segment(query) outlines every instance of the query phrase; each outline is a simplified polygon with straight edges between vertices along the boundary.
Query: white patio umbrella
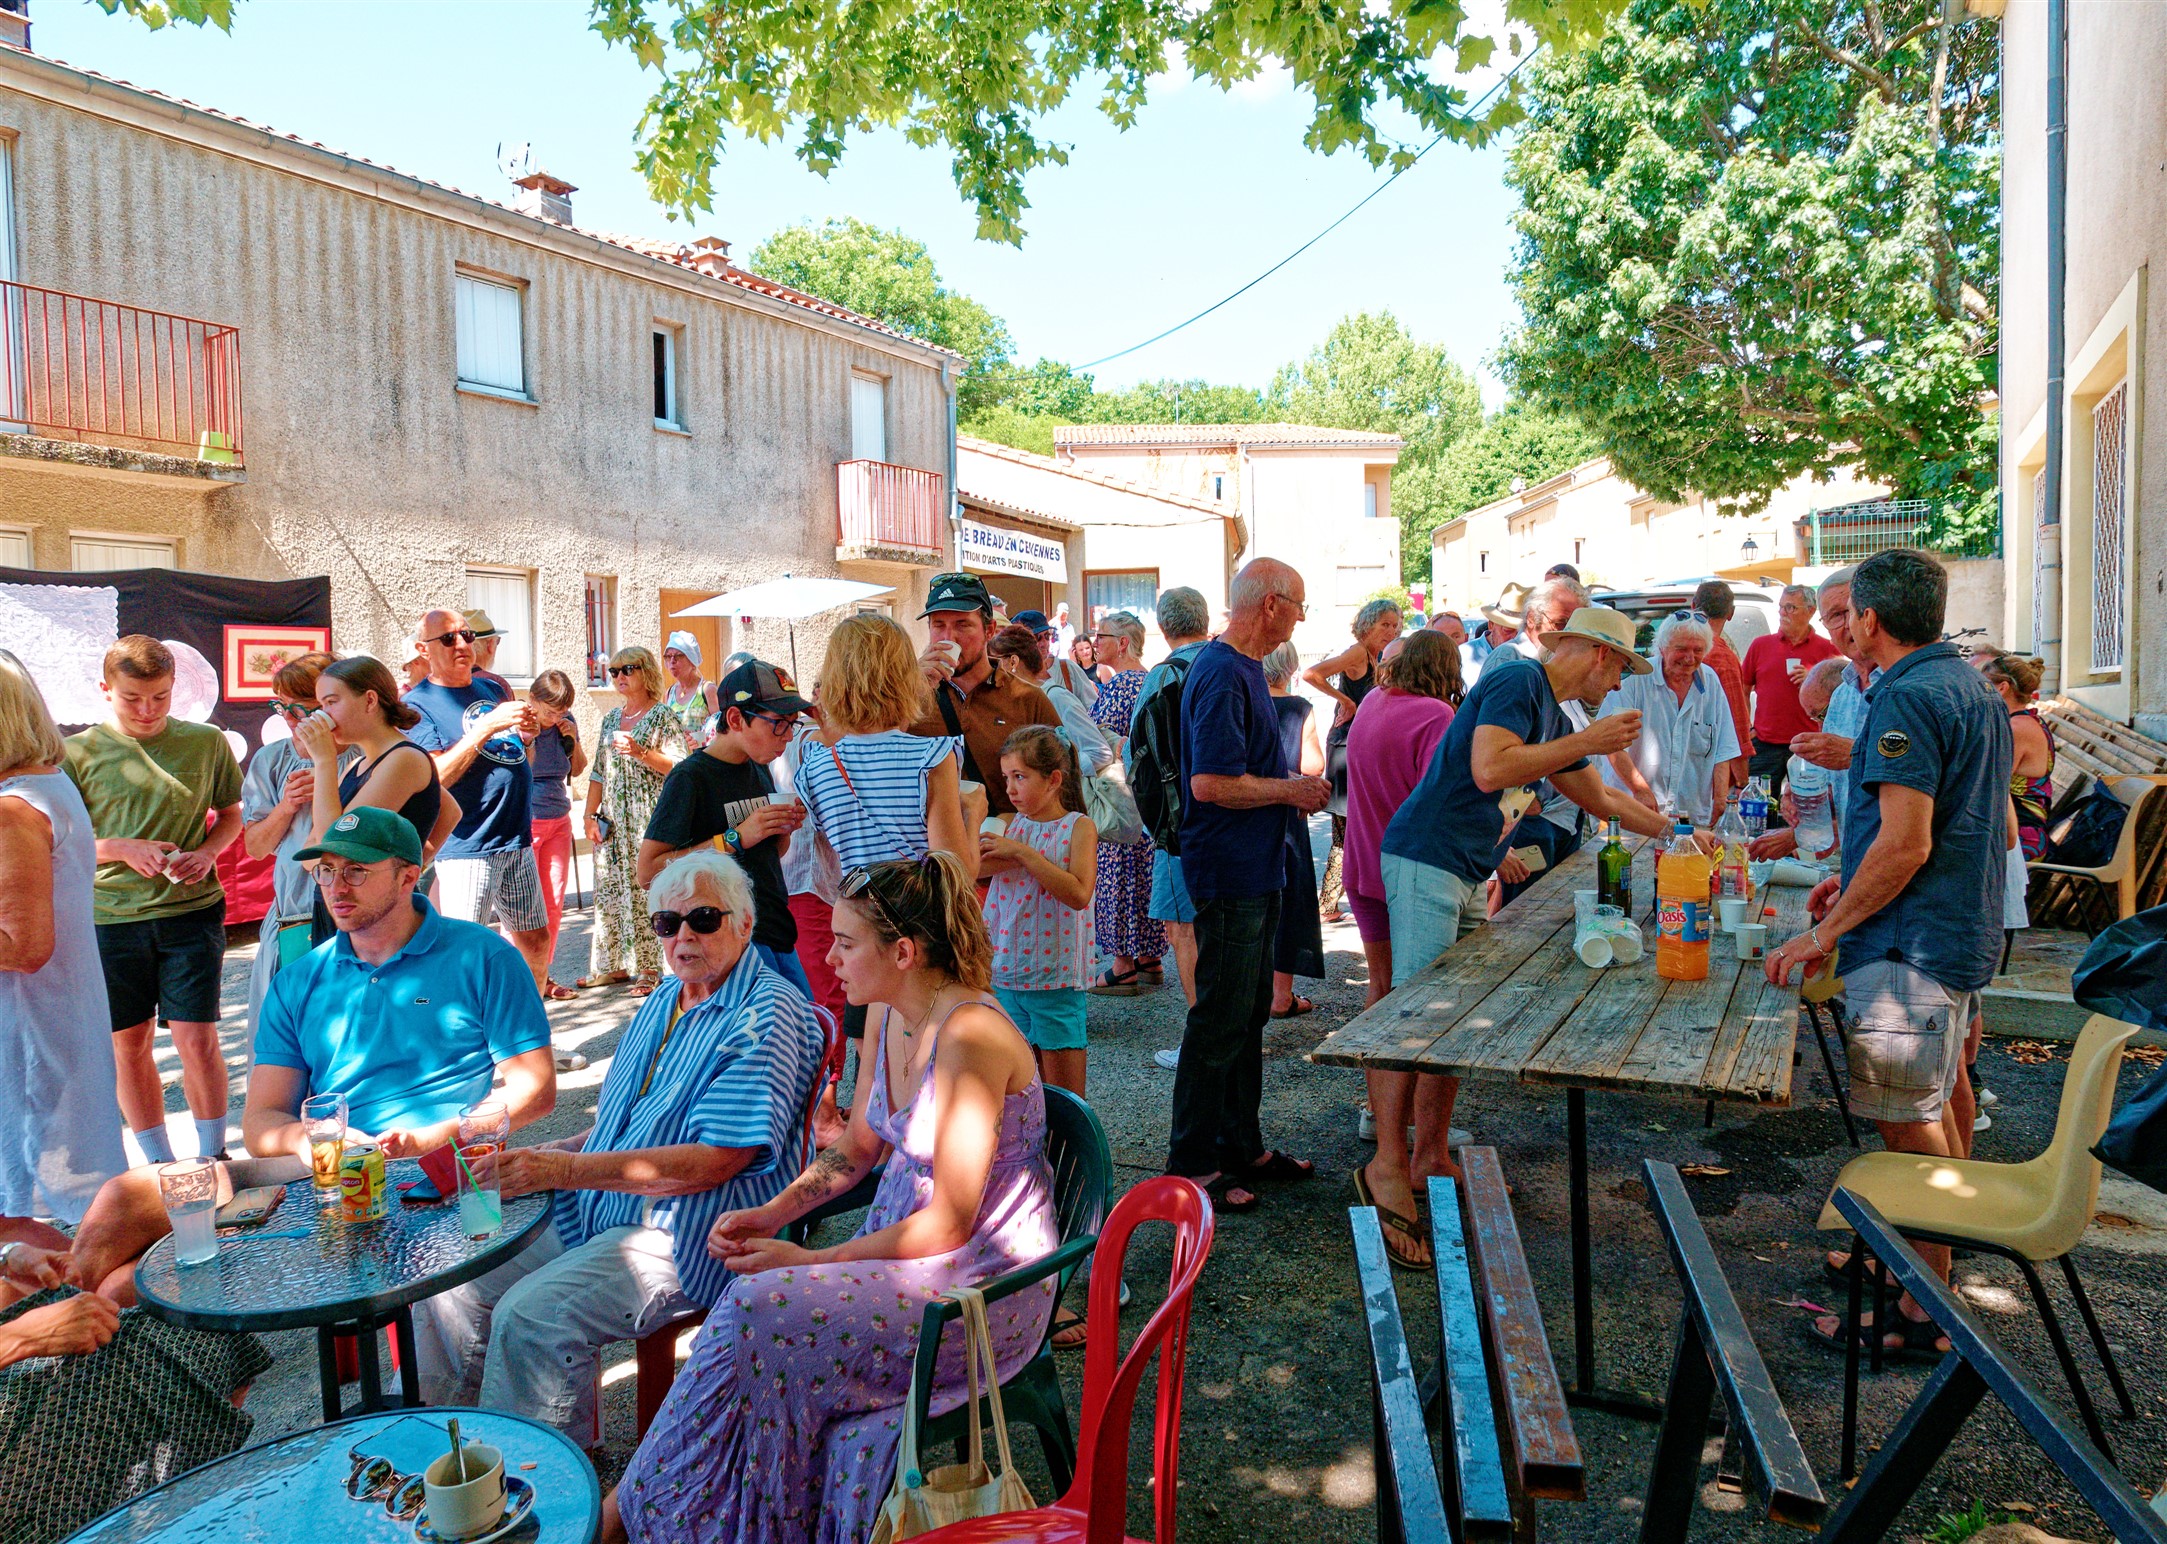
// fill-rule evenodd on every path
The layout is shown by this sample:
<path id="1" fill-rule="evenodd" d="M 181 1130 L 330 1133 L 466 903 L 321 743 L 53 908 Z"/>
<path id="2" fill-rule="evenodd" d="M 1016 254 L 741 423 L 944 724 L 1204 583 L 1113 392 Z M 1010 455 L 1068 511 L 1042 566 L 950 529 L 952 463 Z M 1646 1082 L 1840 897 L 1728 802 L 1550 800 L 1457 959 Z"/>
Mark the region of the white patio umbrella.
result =
<path id="1" fill-rule="evenodd" d="M 795 621 L 891 591 L 893 587 L 837 578 L 785 576 L 718 595 L 672 614 L 676 617 L 742 617 L 786 620 L 790 625 L 791 663 L 793 674 L 797 673 L 794 630 Z"/>

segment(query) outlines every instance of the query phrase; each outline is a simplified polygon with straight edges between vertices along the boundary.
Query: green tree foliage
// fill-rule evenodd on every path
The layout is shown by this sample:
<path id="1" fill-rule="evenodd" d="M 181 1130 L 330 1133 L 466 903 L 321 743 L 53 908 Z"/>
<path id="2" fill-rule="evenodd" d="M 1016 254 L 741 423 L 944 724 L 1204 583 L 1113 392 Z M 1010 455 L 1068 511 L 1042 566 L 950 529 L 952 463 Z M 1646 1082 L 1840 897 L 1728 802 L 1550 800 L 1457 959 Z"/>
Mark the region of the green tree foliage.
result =
<path id="1" fill-rule="evenodd" d="M 234 0 L 96 0 L 97 4 L 110 15 L 126 13 L 155 31 L 175 22 L 185 22 L 197 26 L 210 25 L 230 33 L 232 28 Z"/>
<path id="2" fill-rule="evenodd" d="M 1507 178 L 1522 196 L 1516 283 L 1524 323 L 1501 352 L 1503 373 L 1532 402 L 1585 423 L 1629 480 L 1666 499 L 1694 490 L 1753 509 L 1795 475 L 1853 465 L 1898 491 L 1975 507 L 1994 479 L 1993 424 L 1980 405 L 1995 379 L 1999 155 L 1996 28 L 1941 0 L 1635 0 L 1615 32 L 1587 50 L 1538 64 Z"/>
<path id="3" fill-rule="evenodd" d="M 1304 144 L 1323 153 L 1349 148 L 1376 166 L 1404 167 L 1433 135 L 1478 143 L 1520 118 L 1516 83 L 1473 118 L 1452 73 L 1481 69 L 1520 38 L 1472 24 L 1460 0 L 1404 0 L 1387 6 L 1253 4 L 1238 0 L 1098 0 L 1081 6 L 1047 3 L 807 6 L 788 0 L 591 0 L 594 30 L 626 47 L 659 79 L 639 126 L 639 164 L 658 202 L 685 214 L 710 208 L 715 173 L 729 133 L 765 142 L 795 138 L 799 160 L 823 175 L 839 163 L 851 133 L 898 127 L 913 144 L 948 148 L 959 193 L 976 207 L 981 237 L 1019 242 L 1027 172 L 1067 162 L 1068 147 L 1041 134 L 1042 120 L 1079 89 L 1096 92 L 1099 111 L 1124 130 L 1137 119 L 1152 76 L 1174 69 L 1224 89 L 1280 66 L 1315 103 Z M 1577 47 L 1599 33 L 1623 0 L 1505 0 L 1502 18 L 1556 48 Z M 1386 117 L 1418 137 L 1401 141 L 1379 125 Z"/>
<path id="4" fill-rule="evenodd" d="M 776 232 L 754 250 L 748 265 L 751 271 L 874 318 L 907 335 L 954 350 L 968 362 L 958 388 L 958 414 L 967 416 L 1000 400 L 1013 346 L 1005 324 L 979 303 L 944 286 L 925 244 L 896 231 L 886 231 L 854 218 L 793 226 Z"/>
<path id="5" fill-rule="evenodd" d="M 1078 420 L 1056 415 L 1026 413 L 1007 402 L 983 409 L 968 419 L 958 421 L 960 434 L 1050 457 L 1054 455 L 1054 433 L 1056 428 Z"/>

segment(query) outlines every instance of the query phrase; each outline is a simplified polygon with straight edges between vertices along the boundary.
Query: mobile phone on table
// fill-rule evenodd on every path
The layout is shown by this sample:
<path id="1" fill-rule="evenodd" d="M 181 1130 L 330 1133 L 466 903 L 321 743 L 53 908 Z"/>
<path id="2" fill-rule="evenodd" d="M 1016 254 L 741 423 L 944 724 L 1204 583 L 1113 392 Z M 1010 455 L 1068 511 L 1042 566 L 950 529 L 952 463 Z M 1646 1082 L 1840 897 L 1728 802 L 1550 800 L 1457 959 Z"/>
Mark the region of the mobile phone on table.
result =
<path id="1" fill-rule="evenodd" d="M 263 1223 L 283 1199 L 287 1187 L 280 1185 L 252 1188 L 236 1193 L 232 1199 L 217 1209 L 213 1219 L 216 1226 L 253 1226 Z"/>
<path id="2" fill-rule="evenodd" d="M 402 1192 L 402 1199 L 419 1204 L 443 1200 L 456 1192 L 456 1161 L 453 1148 L 449 1143 L 418 1157 L 423 1176 Z"/>

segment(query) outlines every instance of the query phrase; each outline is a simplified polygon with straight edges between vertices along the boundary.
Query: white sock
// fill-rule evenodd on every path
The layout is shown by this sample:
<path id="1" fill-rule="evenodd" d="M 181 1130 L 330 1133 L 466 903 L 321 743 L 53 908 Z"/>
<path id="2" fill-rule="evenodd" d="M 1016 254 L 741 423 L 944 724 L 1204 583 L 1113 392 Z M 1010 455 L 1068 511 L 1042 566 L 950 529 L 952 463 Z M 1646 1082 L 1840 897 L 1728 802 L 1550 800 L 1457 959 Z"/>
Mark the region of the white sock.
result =
<path id="1" fill-rule="evenodd" d="M 215 1157 L 226 1145 L 226 1118 L 222 1115 L 211 1118 L 197 1118 L 194 1122 L 197 1134 L 200 1157 Z"/>
<path id="2" fill-rule="evenodd" d="M 162 1124 L 152 1128 L 134 1132 L 135 1139 L 149 1163 L 169 1163 L 176 1160 L 168 1132 Z"/>

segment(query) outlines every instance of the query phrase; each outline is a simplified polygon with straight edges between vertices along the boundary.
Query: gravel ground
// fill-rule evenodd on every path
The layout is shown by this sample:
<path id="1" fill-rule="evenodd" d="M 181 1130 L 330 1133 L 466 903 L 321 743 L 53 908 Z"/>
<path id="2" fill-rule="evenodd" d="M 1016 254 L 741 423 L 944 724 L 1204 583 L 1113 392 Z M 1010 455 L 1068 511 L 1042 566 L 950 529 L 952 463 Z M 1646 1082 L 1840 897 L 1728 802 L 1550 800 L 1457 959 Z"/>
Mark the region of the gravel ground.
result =
<path id="1" fill-rule="evenodd" d="M 1321 1004 L 1317 1015 L 1271 1024 L 1266 1038 L 1266 1137 L 1319 1164 L 1315 1182 L 1276 1189 L 1256 1214 L 1221 1218 L 1216 1249 L 1199 1288 L 1187 1368 L 1181 1523 L 1184 1538 L 1273 1544 L 1373 1537 L 1367 1342 L 1347 1239 L 1348 1175 L 1369 1153 L 1355 1135 L 1359 1078 L 1304 1062 L 1304 1054 L 1362 1004 L 1364 965 L 1351 927 L 1327 928 L 1328 980 L 1301 986 Z M 1817 1207 L 1849 1150 L 1810 1046 L 1794 1109 L 1756 1114 L 1724 1108 L 1705 1130 L 1700 1108 L 1680 1101 L 1601 1093 L 1590 1098 L 1598 1353 L 1605 1382 L 1657 1391 L 1666 1373 L 1680 1300 L 1637 1173 L 1645 1156 L 1728 1169 L 1688 1183 L 1809 1453 L 1832 1491 L 1839 1438 L 1841 1360 L 1804 1340 L 1797 1299 L 1834 1304 L 1815 1272 Z M 2167 1483 L 2167 1400 L 2161 1378 L 2167 1320 L 2167 1199 L 2109 1176 L 2098 1222 L 2077 1256 L 2140 1408 L 2137 1421 L 2108 1420 L 2128 1477 L 2148 1494 Z M 1459 1123 L 1501 1151 L 1525 1245 L 1561 1364 L 1571 1355 L 1563 1095 L 1486 1083 L 1463 1098 Z M 1172 1075 L 1152 1064 L 1152 1051 L 1179 1042 L 1182 997 L 1172 985 L 1142 997 L 1094 1001 L 1090 1084 L 1124 1185 L 1161 1169 Z M 2050 1532 L 2093 1541 L 2106 1531 L 1990 1398 L 1891 1535 L 1911 1539 L 1976 1500 L 2032 1508 L 2024 1515 Z M 1632 1536 L 1653 1443 L 1652 1427 L 1597 1412 L 1577 1412 L 1576 1429 L 1590 1468 L 1586 1503 L 1542 1503 L 1541 1531 L 1553 1541 L 1608 1541 Z M 1981 1068 L 2002 1099 L 1978 1155 L 2014 1159 L 2040 1151 L 2051 1133 L 2063 1062 L 2027 1066 L 1991 1040 Z M 582 1050 L 594 1064 L 561 1078 L 558 1111 L 533 1134 L 542 1139 L 583 1129 L 631 1000 L 608 990 L 552 1007 L 558 1048 Z M 2023 1364 L 2066 1407 L 2066 1390 L 2014 1270 L 1984 1258 L 1958 1266 L 1959 1285 Z M 259 1441 L 318 1420 L 312 1336 L 267 1336 L 279 1362 L 250 1392 Z M 634 1447 L 631 1347 L 607 1356 L 602 1477 L 613 1482 Z M 1695 1539 L 1752 1540 L 1796 1537 L 1752 1517 L 1750 1501 L 1707 1484 Z M 1923 1384 L 1924 1368 L 1867 1378 L 1861 1430 L 1870 1446 Z M 1399 1276 L 1399 1292 L 1419 1364 L 1436 1354 L 1435 1300 L 1426 1277 Z M 1131 1331 L 1164 1289 L 1165 1239 L 1145 1234 L 1133 1251 Z M 1148 1532 L 1149 1407 L 1139 1402 L 1131 1526 Z M 584 971 L 585 917 L 572 914 L 560 950 L 560 980 Z M 230 953 L 226 1001 L 243 1002 L 251 945 Z M 1034 1443 L 1020 1441 L 1017 1457 L 1042 1500 L 1050 1490 Z M 227 1015 L 226 1045 L 238 1071 L 243 1040 L 239 1011 Z M 2087 1345 L 2079 1347 L 2096 1399 L 2110 1400 Z M 1082 1365 L 1067 1361 L 1073 1410 Z M 192 1151 L 192 1137 L 177 1119 L 177 1145 Z M 2125 1091 L 2147 1070 L 2125 1066 Z"/>

